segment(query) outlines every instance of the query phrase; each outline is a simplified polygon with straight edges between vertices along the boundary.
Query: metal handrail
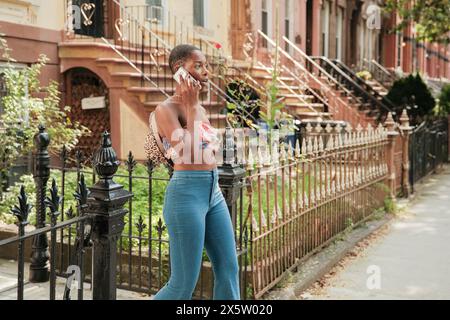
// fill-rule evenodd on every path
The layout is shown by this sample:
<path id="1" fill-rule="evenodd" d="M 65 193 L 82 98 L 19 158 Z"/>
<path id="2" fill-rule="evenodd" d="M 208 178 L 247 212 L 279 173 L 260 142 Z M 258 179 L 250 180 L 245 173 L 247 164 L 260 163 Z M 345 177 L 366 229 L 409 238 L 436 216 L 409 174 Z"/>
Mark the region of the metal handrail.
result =
<path id="1" fill-rule="evenodd" d="M 375 96 L 388 104 L 390 108 L 394 109 L 395 107 L 393 103 L 387 98 L 383 96 L 378 92 L 368 83 L 363 79 L 359 77 L 346 65 L 340 61 L 336 59 L 333 59 L 332 62 L 334 63 L 341 69 L 345 72 L 354 80 L 362 86 L 367 92 L 368 90 L 368 94 L 371 94 Z"/>
<path id="2" fill-rule="evenodd" d="M 367 66 L 367 67 L 372 74 L 378 76 L 373 76 L 378 80 L 382 82 L 388 81 L 392 82 L 396 80 L 395 76 L 391 73 L 384 67 L 381 65 L 375 60 L 368 61 L 368 60 L 364 58 L 363 61 Z"/>
<path id="3" fill-rule="evenodd" d="M 19 235 L 4 239 L 0 240 L 0 247 L 21 241 L 23 241 L 38 235 L 46 234 L 51 231 L 61 229 L 67 226 L 73 225 L 86 220 L 92 219 L 92 217 L 88 215 L 84 215 L 86 216 L 81 216 L 60 222 L 53 226 L 49 225 L 39 228 L 37 228 L 24 234 L 25 235 Z"/>
<path id="4" fill-rule="evenodd" d="M 309 102 L 308 102 L 300 96 L 288 86 L 287 85 L 285 82 L 280 79 L 278 79 L 278 81 L 280 84 L 291 92 L 291 94 L 295 95 L 297 99 L 306 104 L 307 104 L 307 107 L 317 115 L 319 115 L 319 112 L 309 105 Z M 269 75 L 271 72 L 270 68 L 264 65 L 262 62 L 258 61 L 258 65 L 264 69 Z"/>
<path id="5" fill-rule="evenodd" d="M 332 82 L 340 89 L 345 92 L 346 96 L 356 99 L 356 96 L 324 69 L 307 55 L 299 48 L 288 39 L 285 37 L 282 38 L 297 52 L 315 67 L 324 75 L 326 76 L 328 80 Z M 313 74 L 308 70 L 288 53 L 279 46 L 278 45 L 278 50 L 289 60 L 297 67 L 307 74 L 318 84 L 323 87 L 327 87 L 329 91 L 333 96 L 335 100 L 336 99 L 340 101 L 342 106 L 351 109 L 345 101 L 330 88 L 328 84 L 325 84 Z M 260 30 L 257 32 L 270 44 L 275 47 L 276 43 Z M 361 118 L 359 114 L 357 113 L 358 118 Z"/>
<path id="6" fill-rule="evenodd" d="M 391 73 L 383 66 L 376 61 L 376 60 L 373 59 L 369 62 L 372 63 L 374 65 L 384 73 L 392 79 L 395 80 L 395 78 L 392 73 Z"/>
<path id="7" fill-rule="evenodd" d="M 338 81 L 330 74 L 310 57 L 310 56 L 307 55 L 299 48 L 287 38 L 283 35 L 283 40 L 288 44 L 307 61 L 310 63 L 321 72 L 321 74 L 325 75 L 329 81 L 333 82 L 334 84 L 342 90 L 349 96 L 354 96 L 352 92 L 350 91 Z M 303 67 L 302 67 L 306 72 L 310 72 Z M 311 74 L 315 80 L 315 76 Z M 317 81 L 321 82 L 317 78 Z"/>
<path id="8" fill-rule="evenodd" d="M 123 5 L 117 0 L 112 1 L 121 8 L 125 12 L 136 22 L 138 26 L 156 38 L 160 42 L 161 42 L 164 48 L 168 50 L 172 50 L 172 47 L 152 30 L 142 23 L 130 13 L 128 9 L 130 8 Z M 233 103 L 238 104 L 236 100 L 231 97 L 212 81 L 210 79 L 208 82 L 213 92 L 225 102 L 227 102 L 227 99 Z M 143 78 L 151 83 L 155 87 L 159 89 L 157 90 L 163 91 L 166 96 L 169 96 L 163 90 L 159 88 L 157 84 L 153 81 L 141 70 L 134 64 L 128 59 L 125 59 L 130 65 L 134 69 L 138 71 Z M 241 108 L 244 113 L 246 113 L 246 116 L 251 118 L 255 121 L 257 120 L 247 111 L 243 108 Z M 104 38 L 102 39 L 111 46 L 108 40 Z M 121 58 L 124 58 L 124 54 L 120 54 Z M 243 102 L 239 102 L 244 105 L 250 107 Z M 115 47 L 116 54 L 119 50 Z M 227 118 L 226 117 L 227 124 L 230 125 Z"/>
<path id="9" fill-rule="evenodd" d="M 328 67 L 345 79 L 345 81 L 351 85 L 361 96 L 365 101 L 370 101 L 372 106 L 380 107 L 384 109 L 388 112 L 390 112 L 394 115 L 397 114 L 383 103 L 375 98 L 374 96 L 370 94 L 343 71 L 335 64 L 326 57 L 317 56 L 315 57 L 310 57 L 313 59 L 319 60 L 327 64 Z"/>
<path id="10" fill-rule="evenodd" d="M 321 96 L 315 91 L 310 88 L 309 87 L 307 84 L 296 75 L 288 68 L 286 66 L 282 65 L 281 68 L 292 77 L 301 84 L 306 87 L 306 90 L 312 95 L 316 98 L 320 100 L 322 103 L 327 104 L 329 103 Z"/>
<path id="11" fill-rule="evenodd" d="M 307 55 L 299 48 L 288 39 L 286 38 L 286 42 L 291 46 L 298 52 L 309 62 L 313 65 L 323 74 L 331 81 L 337 85 L 337 87 L 345 92 L 346 96 L 352 97 L 352 98 L 356 99 L 355 95 L 339 82 L 331 75 L 324 69 Z M 300 67 L 301 70 L 305 72 L 309 75 L 317 82 L 322 85 L 324 84 L 312 74 L 310 71 L 300 64 L 287 53 L 289 60 L 293 61 L 296 66 Z M 344 107 L 352 110 L 352 108 L 330 89 L 330 91 L 333 95 L 334 98 L 339 100 Z M 328 102 L 324 102 L 324 98 L 320 97 L 314 90 L 311 90 L 307 84 L 305 84 L 313 95 L 318 96 L 321 101 L 328 105 Z M 299 81 L 302 82 L 299 78 L 292 73 L 292 71 L 286 68 L 286 71 L 294 77 Z M 358 119 L 362 119 L 359 113 L 356 113 Z"/>
<path id="12" fill-rule="evenodd" d="M 168 94 L 163 90 L 151 79 L 140 69 L 130 60 L 122 54 L 122 52 L 116 48 L 116 46 L 111 44 L 106 38 L 102 37 L 101 39 L 124 60 L 144 78 L 149 82 L 163 94 L 168 98 L 170 95 Z"/>

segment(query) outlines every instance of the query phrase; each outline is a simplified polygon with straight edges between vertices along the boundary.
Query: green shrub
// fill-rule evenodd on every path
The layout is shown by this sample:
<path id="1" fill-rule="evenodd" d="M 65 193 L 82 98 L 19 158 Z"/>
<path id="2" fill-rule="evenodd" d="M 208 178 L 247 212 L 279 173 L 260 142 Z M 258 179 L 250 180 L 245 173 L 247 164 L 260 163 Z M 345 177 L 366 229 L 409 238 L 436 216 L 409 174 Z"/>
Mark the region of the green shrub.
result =
<path id="1" fill-rule="evenodd" d="M 397 211 L 397 207 L 394 199 L 393 199 L 389 196 L 385 198 L 384 201 L 385 212 L 391 214 L 395 214 Z"/>
<path id="2" fill-rule="evenodd" d="M 450 84 L 446 84 L 442 89 L 440 94 L 439 97 L 439 108 L 438 115 L 446 115 L 450 113 Z"/>
<path id="3" fill-rule="evenodd" d="M 392 102 L 395 106 L 394 110 L 399 116 L 405 107 L 409 109 L 408 114 L 410 115 L 412 125 L 417 124 L 423 121 L 425 117 L 431 113 L 434 108 L 436 103 L 429 89 L 419 74 L 417 74 L 408 76 L 395 81 L 386 98 Z"/>
<path id="4" fill-rule="evenodd" d="M 149 227 L 149 179 L 136 178 L 132 180 L 134 198 L 132 200 L 132 205 L 133 213 L 131 219 L 128 213 L 125 218 L 126 223 L 124 233 L 128 234 L 129 224 L 131 221 L 132 227 L 132 235 L 138 235 L 138 231 L 135 225 L 141 216 L 146 226 L 141 236 L 148 237 Z M 28 220 L 35 225 L 35 213 L 36 189 L 32 175 L 24 175 L 20 178 L 20 182 L 9 188 L 3 195 L 3 200 L 0 201 L 0 221 L 9 224 L 16 223 L 14 216 L 10 213 L 12 207 L 18 203 L 17 198 L 19 194 L 21 185 L 24 185 L 30 203 L 33 207 Z M 162 210 L 165 190 L 167 185 L 168 173 L 166 169 L 161 166 L 153 171 L 153 175 L 154 179 L 152 183 L 152 238 L 158 238 L 157 230 L 154 227 L 160 217 L 162 220 Z M 66 172 L 65 178 L 64 213 L 67 213 L 70 207 L 76 209 L 77 204 L 73 195 L 78 185 L 76 172 Z M 120 167 L 114 180 L 118 183 L 123 185 L 125 189 L 129 189 L 128 171 L 124 166 Z M 47 188 L 50 188 L 53 177 L 56 180 L 60 195 L 62 191 L 62 172 L 59 170 L 51 170 L 50 177 Z M 147 168 L 143 164 L 138 164 L 133 171 L 133 176 L 138 177 L 148 177 Z M 88 187 L 92 185 L 92 175 L 88 173 L 85 176 Z M 92 172 L 91 168 L 82 168 L 83 171 Z M 167 230 L 164 230 L 162 237 L 165 238 Z M 138 240 L 133 240 L 135 245 Z M 128 210 L 129 205 L 125 206 Z"/>
<path id="5" fill-rule="evenodd" d="M 371 73 L 367 70 L 362 70 L 356 73 L 356 75 L 360 78 L 366 81 L 371 80 L 372 78 L 372 77 Z"/>

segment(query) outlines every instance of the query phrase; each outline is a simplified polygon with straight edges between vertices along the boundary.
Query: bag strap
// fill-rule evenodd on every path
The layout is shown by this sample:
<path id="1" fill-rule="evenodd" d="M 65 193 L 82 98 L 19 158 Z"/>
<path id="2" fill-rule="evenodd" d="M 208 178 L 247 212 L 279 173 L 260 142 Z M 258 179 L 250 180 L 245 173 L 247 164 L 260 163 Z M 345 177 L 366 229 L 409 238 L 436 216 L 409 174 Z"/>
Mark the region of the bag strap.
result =
<path id="1" fill-rule="evenodd" d="M 163 146 L 163 144 L 159 135 L 156 122 L 154 111 L 150 113 L 149 120 L 150 129 L 155 138 L 155 139 L 160 150 L 163 154 L 165 154 L 165 150 Z"/>

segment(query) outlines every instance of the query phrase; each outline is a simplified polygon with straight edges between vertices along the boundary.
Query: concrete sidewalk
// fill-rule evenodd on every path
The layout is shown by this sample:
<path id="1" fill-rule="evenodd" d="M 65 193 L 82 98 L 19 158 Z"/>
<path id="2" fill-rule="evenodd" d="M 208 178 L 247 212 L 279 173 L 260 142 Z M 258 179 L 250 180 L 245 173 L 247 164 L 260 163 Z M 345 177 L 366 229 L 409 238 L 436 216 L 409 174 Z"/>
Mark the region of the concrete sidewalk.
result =
<path id="1" fill-rule="evenodd" d="M 334 268 L 329 273 L 307 290 L 301 294 L 301 298 L 306 299 L 450 299 L 450 167 L 447 166 L 441 174 L 428 176 L 418 189 L 415 197 L 405 211 L 401 213 L 376 235 L 352 251 Z"/>

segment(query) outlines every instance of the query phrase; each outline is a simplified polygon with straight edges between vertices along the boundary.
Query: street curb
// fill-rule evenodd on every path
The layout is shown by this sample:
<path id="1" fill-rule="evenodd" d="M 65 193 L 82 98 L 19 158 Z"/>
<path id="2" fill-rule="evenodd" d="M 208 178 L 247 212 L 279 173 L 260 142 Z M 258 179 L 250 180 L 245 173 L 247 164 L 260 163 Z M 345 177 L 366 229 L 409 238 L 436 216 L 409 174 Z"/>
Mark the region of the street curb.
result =
<path id="1" fill-rule="evenodd" d="M 330 271 L 339 261 L 343 259 L 348 252 L 355 248 L 356 244 L 363 240 L 373 233 L 393 220 L 394 215 L 387 215 L 379 220 L 368 220 L 365 226 L 356 227 L 343 240 L 331 244 L 306 260 L 298 266 L 298 271 L 294 273 L 288 283 L 283 284 L 283 280 L 279 285 L 283 287 L 279 289 L 273 289 L 260 298 L 262 300 L 297 300 L 304 291 Z"/>

